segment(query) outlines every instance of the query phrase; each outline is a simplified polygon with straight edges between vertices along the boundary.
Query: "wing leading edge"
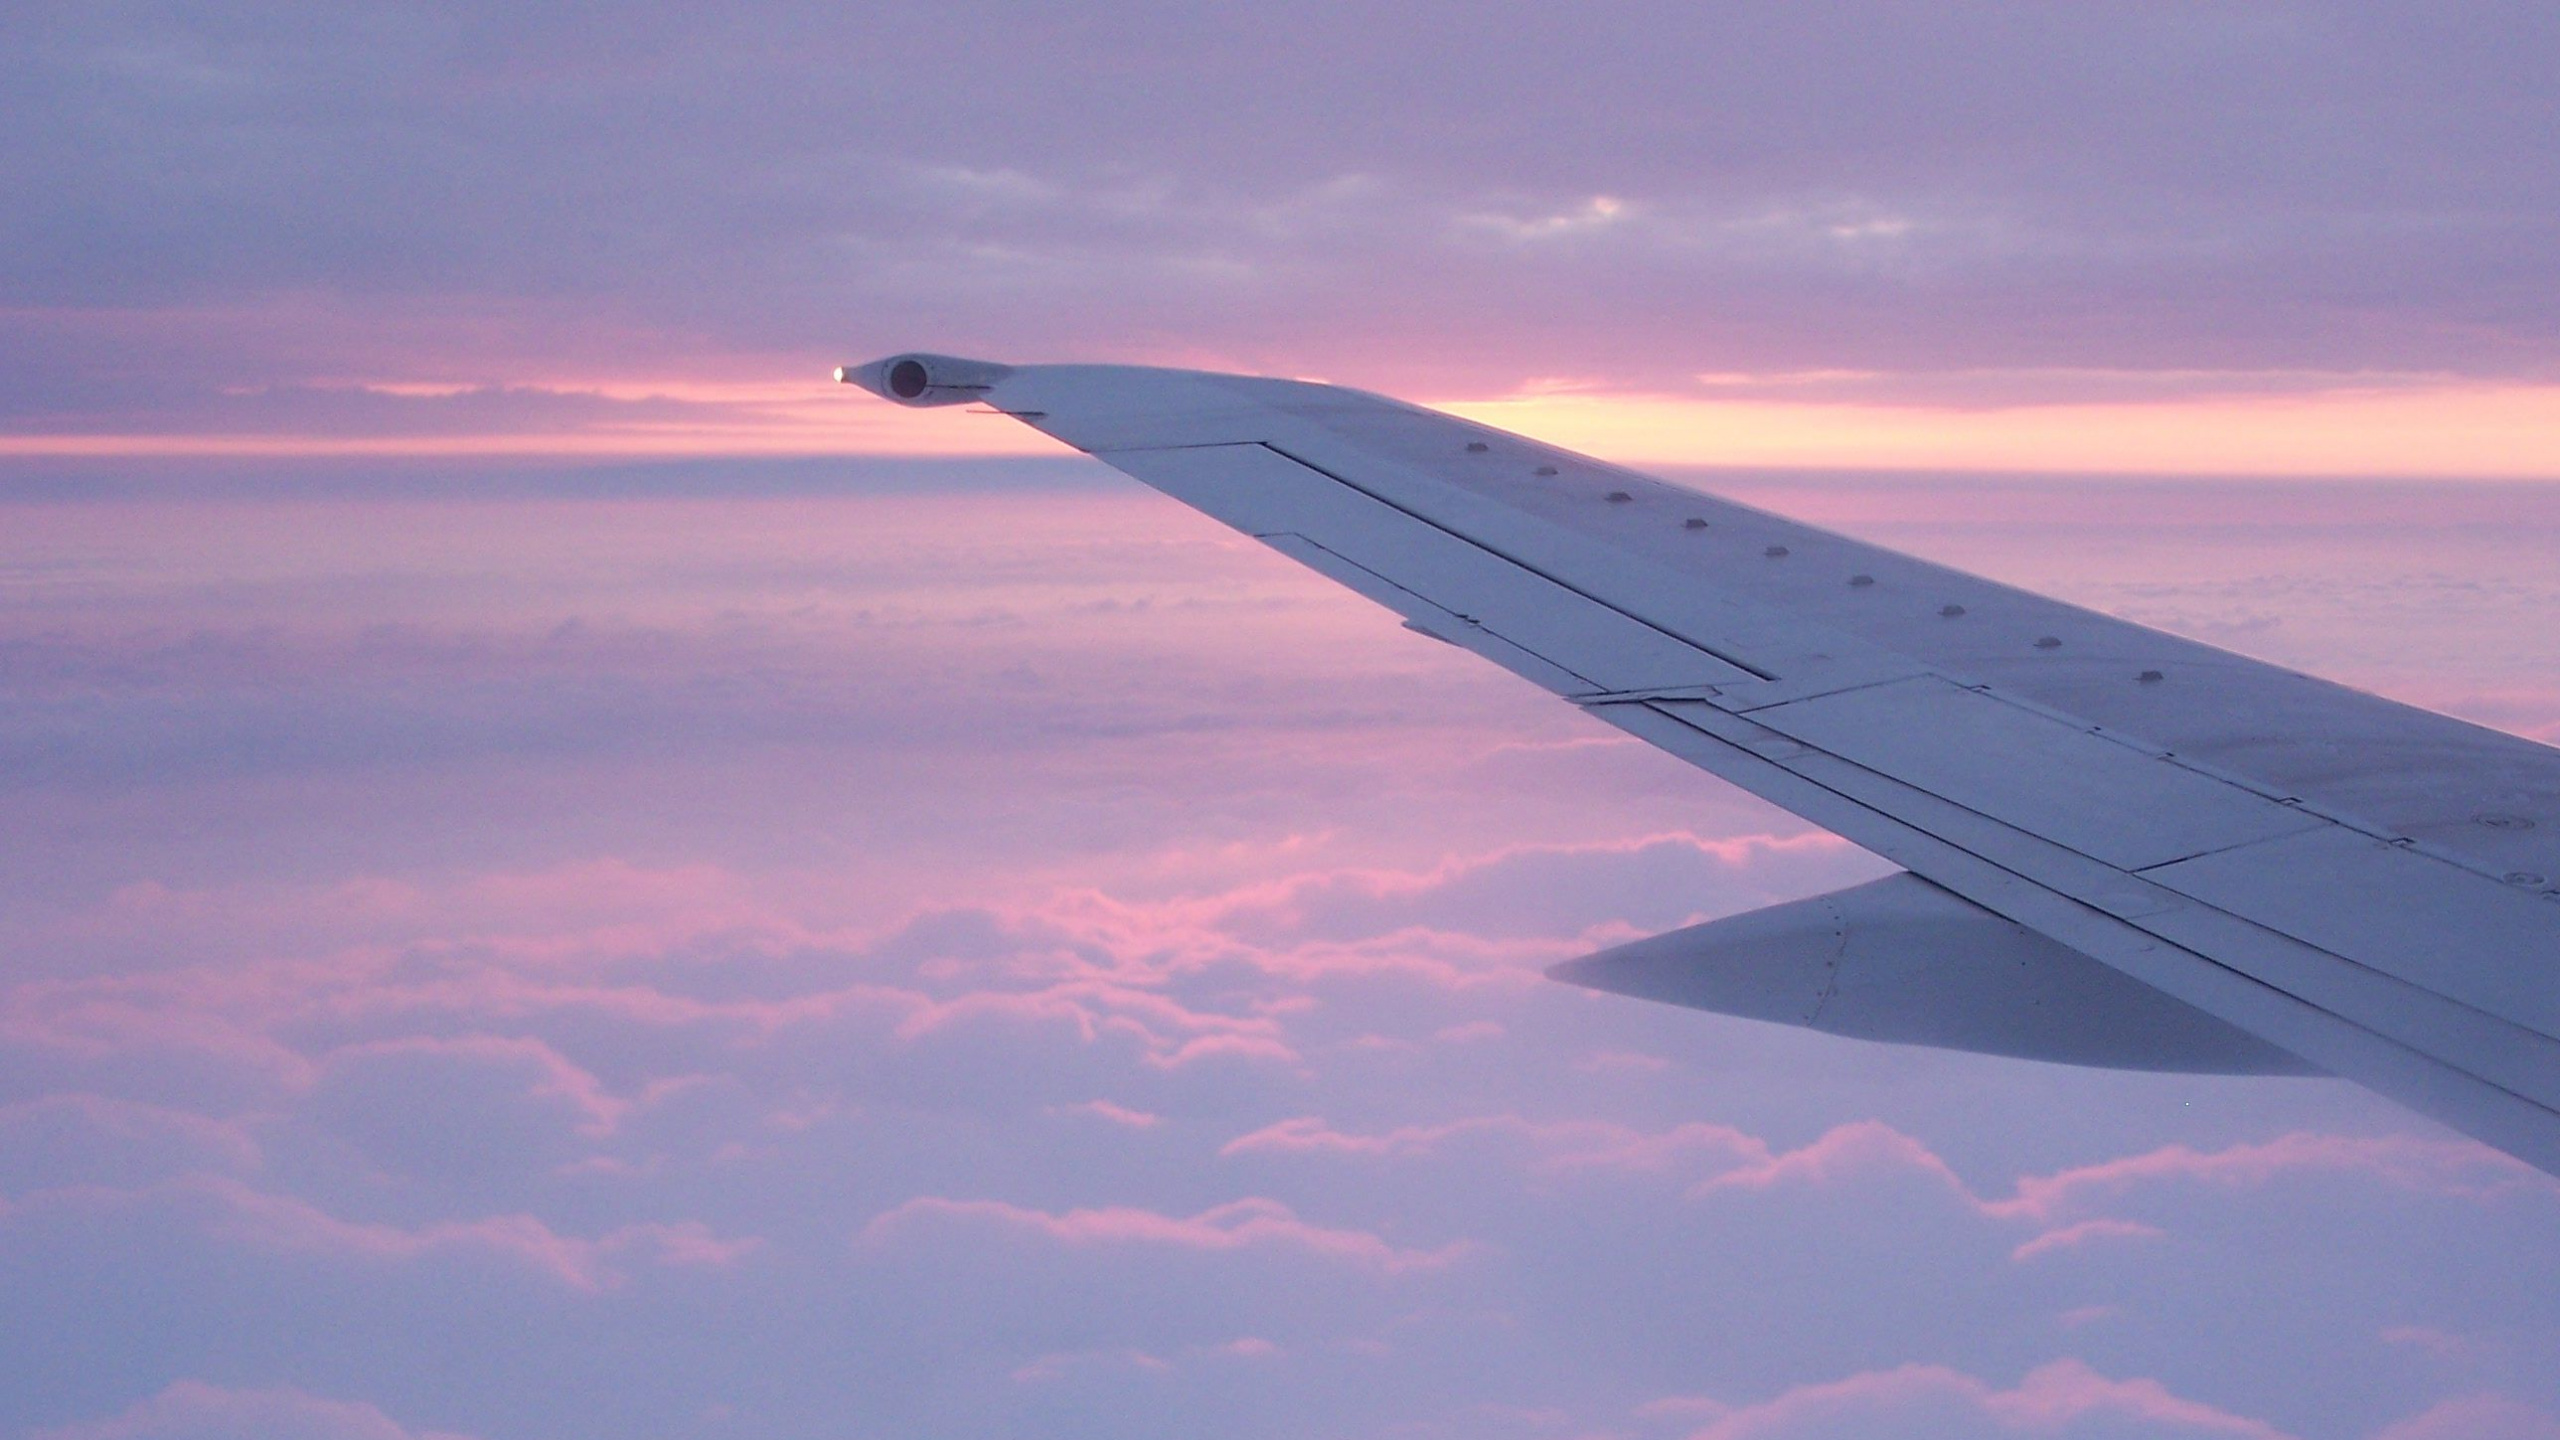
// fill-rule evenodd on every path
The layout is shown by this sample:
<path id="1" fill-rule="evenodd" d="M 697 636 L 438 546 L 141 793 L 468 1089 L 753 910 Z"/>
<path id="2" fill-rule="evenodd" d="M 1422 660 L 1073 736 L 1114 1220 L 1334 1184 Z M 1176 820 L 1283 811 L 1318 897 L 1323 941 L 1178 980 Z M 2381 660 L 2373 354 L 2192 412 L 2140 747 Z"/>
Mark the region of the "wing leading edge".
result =
<path id="1" fill-rule="evenodd" d="M 2353 1078 L 2557 1174 L 2560 1166 L 2560 752 L 1947 569 L 1446 415 L 1336 386 L 1136 367 L 1027 366 L 908 354 L 837 373 L 900 404 L 988 403 L 1228 524 L 1605 720 L 1897 863 L 1989 926 L 2042 938 L 2021 948 L 2045 1017 L 2024 1030 L 1979 969 L 1903 967 L 1848 1033 L 2093 1063 L 2256 1070 L 2315 1068 Z M 1662 945 L 1645 955 L 1654 989 L 1710 996 L 1699 948 Z M 2053 1023 L 2057 1008 L 2121 1011 L 2122 1025 Z M 2074 967 L 2082 958 L 2139 984 L 2125 991 Z M 1660 983 L 1666 954 L 1693 968 L 1687 985 Z"/>

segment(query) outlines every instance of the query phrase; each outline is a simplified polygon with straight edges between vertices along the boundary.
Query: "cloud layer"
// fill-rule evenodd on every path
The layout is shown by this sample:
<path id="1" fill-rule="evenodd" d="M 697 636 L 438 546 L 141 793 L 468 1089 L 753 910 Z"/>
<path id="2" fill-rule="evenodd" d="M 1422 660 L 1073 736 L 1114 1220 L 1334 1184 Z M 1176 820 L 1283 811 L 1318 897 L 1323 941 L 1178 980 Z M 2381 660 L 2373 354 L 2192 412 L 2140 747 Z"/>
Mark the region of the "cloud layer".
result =
<path id="1" fill-rule="evenodd" d="M 666 1435 L 1815 1436 L 2420 1436 L 2548 1432 L 2560 1188 L 2342 1084 L 2095 1074 L 1854 1044 L 1563 990 L 1543 964 L 1633 935 L 1869 877 L 1876 862 L 1608 734 L 1148 496 L 1090 487 L 810 494 L 739 471 L 648 498 L 363 499 L 366 489 L 9 503 L 0 632 L 9 827 L 0 893 L 0 1433 L 54 1440 L 267 1434 L 348 1440 Z M 2560 723 L 2560 696 L 2517 679 L 2551 534 L 2527 491 L 2492 532 L 2461 496 L 2234 487 L 2076 493 L 1836 480 L 1756 497 L 2425 699 L 2472 701 L 2523 729 Z M 2432 644 L 2453 576 L 2505 636 Z"/>

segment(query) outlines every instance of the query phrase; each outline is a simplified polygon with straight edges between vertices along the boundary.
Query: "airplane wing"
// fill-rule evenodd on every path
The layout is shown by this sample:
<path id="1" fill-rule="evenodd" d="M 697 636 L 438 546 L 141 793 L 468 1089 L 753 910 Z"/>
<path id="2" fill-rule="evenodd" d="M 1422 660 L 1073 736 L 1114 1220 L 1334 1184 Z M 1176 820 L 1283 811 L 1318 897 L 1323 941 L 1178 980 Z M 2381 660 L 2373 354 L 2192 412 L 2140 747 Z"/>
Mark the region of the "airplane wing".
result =
<path id="1" fill-rule="evenodd" d="M 1557 968 L 1580 983 L 1845 1034 L 2082 1063 L 2230 1072 L 2324 1071 L 2356 1080 L 2554 1173 L 2560 1159 L 2560 751 L 1872 546 L 1448 415 L 1332 385 L 1134 367 L 1026 366 L 905 354 L 837 375 L 905 405 L 984 402 L 1210 515 L 1602 719 L 1903 866 L 1909 876 L 1656 938 Z"/>

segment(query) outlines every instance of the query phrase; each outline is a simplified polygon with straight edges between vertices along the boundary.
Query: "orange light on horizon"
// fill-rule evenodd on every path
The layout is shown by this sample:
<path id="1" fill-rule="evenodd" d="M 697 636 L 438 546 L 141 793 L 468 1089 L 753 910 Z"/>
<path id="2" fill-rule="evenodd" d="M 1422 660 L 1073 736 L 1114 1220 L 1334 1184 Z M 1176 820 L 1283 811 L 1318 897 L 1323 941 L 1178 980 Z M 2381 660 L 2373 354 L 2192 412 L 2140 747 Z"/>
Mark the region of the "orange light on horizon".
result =
<path id="1" fill-rule="evenodd" d="M 1442 403 L 1441 409 L 1554 443 L 1632 464 L 2285 476 L 2358 475 L 2493 479 L 2560 479 L 2560 386 L 2446 386 L 1973 409 L 1858 403 L 1702 400 L 1660 395 L 1563 392 Z"/>
<path id="2" fill-rule="evenodd" d="M 917 411 L 876 401 L 866 395 L 848 395 L 841 405 L 761 406 L 735 420 L 625 423 L 546 431 L 330 435 L 283 432 L 199 433 L 73 433 L 0 435 L 0 458 L 506 458 L 659 459 L 736 457 L 864 456 L 937 458 L 1047 456 L 1063 453 L 1061 444 L 1021 424 L 988 412 Z"/>
<path id="3" fill-rule="evenodd" d="M 1661 465 L 2301 476 L 2354 474 L 2487 479 L 2560 479 L 2560 386 L 2438 386 L 1971 409 L 1874 403 L 1697 398 L 1665 394 L 1558 391 L 1432 402 L 1455 414 L 1623 463 Z M 980 410 L 909 410 L 839 388 L 671 380 L 664 384 L 617 383 L 610 398 L 680 398 L 727 413 L 512 432 L 333 434 L 287 433 L 72 433 L 0 435 L 0 457 L 650 459 L 832 455 L 941 458 L 1058 455 L 1063 447 L 1032 429 Z"/>

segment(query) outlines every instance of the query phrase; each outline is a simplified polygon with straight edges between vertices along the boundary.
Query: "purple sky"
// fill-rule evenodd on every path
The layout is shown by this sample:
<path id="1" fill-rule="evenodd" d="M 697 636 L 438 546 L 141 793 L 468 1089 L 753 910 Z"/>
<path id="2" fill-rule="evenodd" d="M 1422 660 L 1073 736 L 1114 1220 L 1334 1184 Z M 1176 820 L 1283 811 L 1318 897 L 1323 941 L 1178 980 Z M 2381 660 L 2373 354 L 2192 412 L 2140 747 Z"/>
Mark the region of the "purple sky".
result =
<path id="1" fill-rule="evenodd" d="M 1680 397 L 1991 408 L 2206 397 L 2418 395 L 2524 386 L 2545 429 L 2560 419 L 2560 172 L 2548 154 L 2560 124 L 2560 20 L 2547 4 L 1941 4 L 1298 7 L 849 5 L 179 4 L 21 4 L 0 23 L 0 440 L 41 441 L 511 437 L 522 446 L 568 432 L 704 450 L 782 425 L 775 394 L 810 396 L 827 365 L 913 345 L 1009 358 L 1134 358 L 1333 377 L 1435 398 L 1491 397 L 1537 382 Z M 2437 450 L 2391 456 L 2396 467 L 2560 474 L 2560 452 L 2475 462 L 2451 420 Z M 2107 455 L 2045 454 L 2045 468 L 2110 468 Z"/>
<path id="2" fill-rule="evenodd" d="M 822 381 L 825 366 L 898 348 L 1239 366 L 1476 403 L 1614 454 L 1805 460 L 1823 430 L 2040 475 L 1690 471 L 1722 492 L 2546 741 L 2560 742 L 2560 482 L 2559 170 L 2560 24 L 2546 5 L 1787 5 L 1291 9 L 274 5 L 21 4 L 0 26 L 0 1283 L 0 1440 L 547 1440 L 1218 1436 L 1257 1440 L 2560 1440 L 2560 1185 L 2344 1083 L 2123 1076 L 1850 1043 L 1566 990 L 1537 969 L 1607 943 L 1871 877 L 1880 863 L 1627 740 L 1136 486 L 960 414 L 902 418 Z M 2091 477 L 2139 467 L 2349 470 L 2524 476 L 2501 483 Z"/>

